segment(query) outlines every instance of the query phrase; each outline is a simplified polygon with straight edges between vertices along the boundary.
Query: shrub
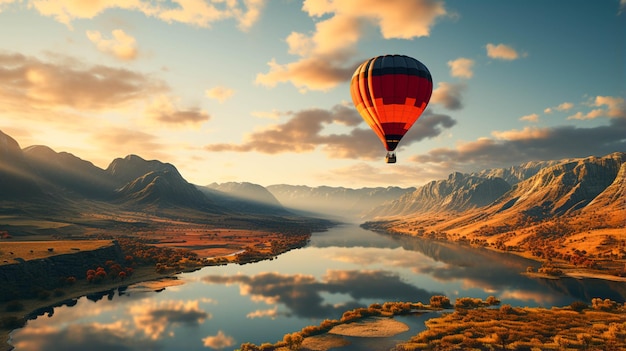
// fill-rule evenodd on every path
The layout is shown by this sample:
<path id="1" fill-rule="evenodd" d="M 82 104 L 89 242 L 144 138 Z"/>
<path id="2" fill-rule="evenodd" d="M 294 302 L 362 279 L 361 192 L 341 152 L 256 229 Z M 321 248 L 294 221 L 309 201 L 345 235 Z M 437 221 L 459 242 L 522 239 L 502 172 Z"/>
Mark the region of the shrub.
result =
<path id="1" fill-rule="evenodd" d="M 491 306 L 499 305 L 501 301 L 497 299 L 497 298 L 493 296 L 489 296 L 486 300 L 486 303 Z"/>
<path id="2" fill-rule="evenodd" d="M 452 306 L 448 297 L 441 295 L 435 295 L 430 298 L 430 306 L 434 308 L 451 308 Z"/>
<path id="3" fill-rule="evenodd" d="M 570 304 L 570 308 L 575 311 L 580 312 L 581 312 L 589 306 L 585 303 L 581 301 L 575 301 Z"/>

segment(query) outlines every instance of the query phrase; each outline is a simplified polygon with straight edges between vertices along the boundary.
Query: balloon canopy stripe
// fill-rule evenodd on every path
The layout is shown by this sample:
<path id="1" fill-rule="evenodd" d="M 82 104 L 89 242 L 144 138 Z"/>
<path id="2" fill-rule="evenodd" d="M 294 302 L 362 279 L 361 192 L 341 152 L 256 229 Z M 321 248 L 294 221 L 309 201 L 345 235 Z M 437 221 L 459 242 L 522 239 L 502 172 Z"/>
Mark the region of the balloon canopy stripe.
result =
<path id="1" fill-rule="evenodd" d="M 422 113 L 430 100 L 433 85 L 430 73 L 422 63 L 410 57 L 401 55 L 387 55 L 373 58 L 360 65 L 353 75 L 351 85 L 351 93 L 353 101 L 357 110 L 383 143 L 387 151 L 394 151 L 401 139 Z"/>

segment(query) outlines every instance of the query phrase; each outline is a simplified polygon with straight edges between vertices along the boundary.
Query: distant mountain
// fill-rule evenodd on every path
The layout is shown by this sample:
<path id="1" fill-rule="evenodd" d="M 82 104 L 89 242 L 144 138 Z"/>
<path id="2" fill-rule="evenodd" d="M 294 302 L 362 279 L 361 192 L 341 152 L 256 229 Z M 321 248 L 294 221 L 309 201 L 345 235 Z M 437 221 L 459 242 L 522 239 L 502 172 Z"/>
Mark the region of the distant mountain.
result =
<path id="1" fill-rule="evenodd" d="M 104 201 L 111 204 L 130 206 L 138 210 L 151 208 L 184 207 L 218 214 L 228 212 L 217 204 L 182 177 L 175 166 L 155 160 L 148 161 L 136 155 L 131 155 L 113 160 L 106 171 L 67 152 L 57 152 L 46 146 L 38 145 L 28 147 L 22 150 L 17 142 L 9 136 L 0 131 L 0 200 L 19 201 L 21 207 L 32 204 L 51 206 L 71 207 L 69 201 L 80 209 L 80 201 Z M 54 200 L 54 205 L 51 205 L 50 200 Z"/>
<path id="2" fill-rule="evenodd" d="M 1 200 L 27 198 L 41 196 L 44 194 L 36 181 L 36 175 L 24 155 L 18 143 L 14 139 L 0 131 L 0 190 Z"/>
<path id="3" fill-rule="evenodd" d="M 131 154 L 123 158 L 117 158 L 111 162 L 105 171 L 119 184 L 123 185 L 130 182 L 151 172 L 171 172 L 180 175 L 177 169 L 172 164 L 166 163 L 156 160 L 146 160 L 136 155 Z"/>
<path id="4" fill-rule="evenodd" d="M 590 157 L 582 159 L 567 160 L 550 167 L 541 169 L 537 174 L 517 184 L 507 193 L 496 202 L 491 205 L 487 212 L 492 211 L 503 217 L 506 213 L 516 214 L 521 213 L 534 218 L 539 219 L 567 214 L 584 208 L 595 200 L 597 196 L 604 193 L 605 200 L 618 201 L 613 194 L 604 192 L 622 191 L 624 179 L 620 170 L 626 159 L 626 153 L 617 152 L 603 157 Z M 622 178 L 618 178 L 621 174 Z"/>
<path id="5" fill-rule="evenodd" d="M 396 200 L 384 204 L 369 213 L 369 217 L 405 215 L 421 213 L 451 211 L 460 212 L 488 205 L 510 190 L 511 186 L 500 177 L 480 177 L 456 172 L 449 175 L 448 179 L 432 181 L 410 193 L 405 194 Z"/>
<path id="6" fill-rule="evenodd" d="M 185 181 L 178 172 L 166 171 L 152 171 L 128 183 L 123 187 L 117 191 L 117 200 L 123 203 L 133 205 L 148 205 L 160 207 L 175 206 L 206 208 L 212 205 L 209 199 L 191 184 Z"/>
<path id="7" fill-rule="evenodd" d="M 224 206 L 237 212 L 274 215 L 287 215 L 291 213 L 282 206 L 282 205 L 267 189 L 260 185 L 247 182 L 228 182 L 226 183 L 214 183 L 204 186 L 197 186 L 199 190 L 209 197 Z"/>
<path id="8" fill-rule="evenodd" d="M 350 189 L 352 188 L 322 186 L 318 187 L 298 186 L 281 184 L 279 185 L 271 185 L 266 188 L 286 207 L 305 211 L 330 215 L 337 217 L 348 217 L 361 216 L 365 213 L 387 201 L 396 199 L 406 193 L 413 192 L 415 188 L 386 187 Z"/>
<path id="9" fill-rule="evenodd" d="M 37 145 L 25 148 L 23 152 L 29 164 L 38 177 L 40 184 L 51 191 L 49 187 L 59 187 L 58 191 L 63 191 L 67 193 L 73 193 L 90 198 L 109 198 L 114 190 L 116 183 L 107 172 L 87 161 L 81 159 L 67 152 L 57 152 L 46 146 Z"/>
<path id="10" fill-rule="evenodd" d="M 470 174 L 473 176 L 484 178 L 494 178 L 496 177 L 501 178 L 511 185 L 514 185 L 535 175 L 542 169 L 553 166 L 566 160 L 552 160 L 550 161 L 531 161 L 518 165 L 506 168 L 488 169 Z"/>
<path id="11" fill-rule="evenodd" d="M 230 195 L 234 197 L 251 201 L 275 206 L 282 207 L 281 203 L 277 200 L 275 196 L 265 188 L 260 185 L 247 182 L 228 182 L 226 183 L 213 183 L 206 186 L 207 187 Z"/>

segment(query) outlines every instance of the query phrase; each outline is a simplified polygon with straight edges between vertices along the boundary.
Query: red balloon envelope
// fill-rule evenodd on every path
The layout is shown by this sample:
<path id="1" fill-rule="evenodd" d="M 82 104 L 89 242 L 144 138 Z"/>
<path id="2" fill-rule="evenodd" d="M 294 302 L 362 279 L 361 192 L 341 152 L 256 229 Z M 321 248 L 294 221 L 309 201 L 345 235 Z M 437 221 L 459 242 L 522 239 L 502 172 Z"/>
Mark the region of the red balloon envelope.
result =
<path id="1" fill-rule="evenodd" d="M 384 144 L 387 151 L 393 152 L 402 138 L 420 116 L 426 107 L 431 97 L 433 85 L 431 75 L 426 66 L 416 59 L 402 55 L 386 55 L 372 58 L 361 64 L 354 72 L 351 83 L 351 95 L 356 109 Z M 393 160 L 387 162 L 395 162 L 395 155 L 392 155 Z"/>

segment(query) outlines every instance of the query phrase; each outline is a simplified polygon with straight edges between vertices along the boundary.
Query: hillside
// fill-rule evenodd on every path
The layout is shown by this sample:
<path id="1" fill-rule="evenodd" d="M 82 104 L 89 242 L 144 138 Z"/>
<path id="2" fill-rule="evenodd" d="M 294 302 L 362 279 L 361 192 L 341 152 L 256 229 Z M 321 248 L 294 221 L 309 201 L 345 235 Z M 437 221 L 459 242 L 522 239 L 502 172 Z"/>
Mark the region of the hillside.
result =
<path id="1" fill-rule="evenodd" d="M 407 215 L 421 213 L 451 211 L 460 212 L 488 205 L 512 188 L 504 179 L 496 177 L 482 177 L 454 172 L 447 179 L 443 180 L 432 181 L 410 193 L 405 194 L 396 200 L 383 204 L 367 214 L 371 217 Z"/>
<path id="2" fill-rule="evenodd" d="M 202 191 L 196 186 L 185 180 L 174 165 L 156 160 L 146 160 L 135 154 L 113 160 L 105 170 L 66 152 L 57 152 L 47 146 L 35 145 L 21 149 L 17 141 L 0 131 L 0 212 L 3 216 L 0 228 L 16 236 L 71 237 L 111 231 L 115 233 L 140 230 L 155 231 L 163 227 L 169 227 L 176 222 L 193 226 L 225 226 L 235 228 L 269 228 L 301 226 L 327 226 L 326 222 L 293 214 L 282 207 L 270 193 L 262 187 L 249 184 L 238 190 L 239 194 L 231 195 L 221 191 Z M 255 190 L 250 193 L 263 194 L 273 203 L 268 205 L 246 195 L 251 188 Z M 230 192 L 236 192 L 235 186 L 230 186 Z"/>
<path id="3" fill-rule="evenodd" d="M 247 182 L 229 182 L 227 183 L 214 183 L 204 186 L 196 186 L 199 190 L 224 206 L 235 211 L 271 215 L 287 215 L 293 213 L 286 209 L 267 189 L 260 185 Z"/>
<path id="4" fill-rule="evenodd" d="M 447 180 L 430 183 L 386 206 L 404 211 L 385 211 L 398 214 L 378 217 L 364 226 L 370 228 L 407 234 L 433 237 L 520 252 L 526 252 L 543 259 L 554 258 L 592 266 L 604 259 L 625 257 L 626 235 L 626 153 L 617 152 L 601 157 L 591 157 L 560 161 L 534 172 L 521 172 L 530 175 L 525 179 L 520 179 L 493 201 L 481 205 L 475 201 L 470 207 L 468 184 L 487 184 L 497 178 L 485 178 L 475 179 L 475 176 L 453 174 Z M 488 196 L 477 196 L 478 192 L 473 192 L 477 199 L 486 200 Z M 455 206 L 450 206 L 450 201 L 456 201 Z M 491 171 L 484 174 L 495 174 Z"/>
<path id="5" fill-rule="evenodd" d="M 292 185 L 280 184 L 267 186 L 267 190 L 271 192 L 281 204 L 289 208 L 307 212 L 318 213 L 342 218 L 353 217 L 360 217 L 369 212 L 374 208 L 388 201 L 394 200 L 403 195 L 412 192 L 416 188 L 385 187 L 352 189 L 343 187 L 332 187 L 326 186 L 312 187 L 300 185 Z"/>

